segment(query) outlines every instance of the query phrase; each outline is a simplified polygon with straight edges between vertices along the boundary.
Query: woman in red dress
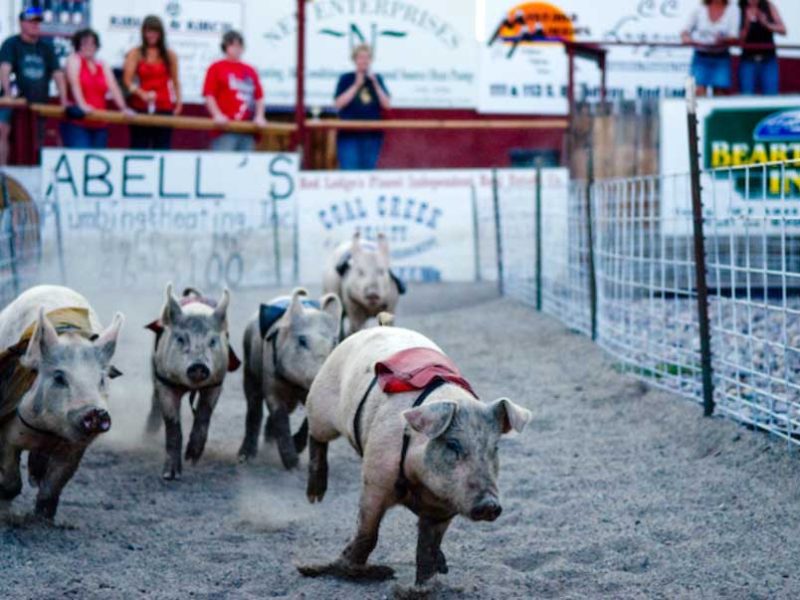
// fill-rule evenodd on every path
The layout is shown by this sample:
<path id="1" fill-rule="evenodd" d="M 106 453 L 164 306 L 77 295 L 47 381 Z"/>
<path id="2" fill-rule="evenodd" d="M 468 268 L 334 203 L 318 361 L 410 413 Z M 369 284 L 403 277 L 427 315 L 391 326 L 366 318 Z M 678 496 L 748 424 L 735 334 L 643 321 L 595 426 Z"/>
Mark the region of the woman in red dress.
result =
<path id="1" fill-rule="evenodd" d="M 100 43 L 98 34 L 90 29 L 81 29 L 72 36 L 73 53 L 66 59 L 66 71 L 68 86 L 68 99 L 67 116 L 72 118 L 62 122 L 61 127 L 62 138 L 65 146 L 71 148 L 103 148 L 107 146 L 108 131 L 106 123 L 83 120 L 84 116 L 96 110 L 106 110 L 106 97 L 110 94 L 114 102 L 122 112 L 129 113 L 120 89 L 109 66 L 96 58 Z"/>
<path id="2" fill-rule="evenodd" d="M 171 50 L 167 48 L 164 27 L 160 18 L 150 14 L 143 21 L 141 31 L 142 41 L 141 45 L 130 50 L 126 56 L 123 71 L 123 82 L 130 94 L 128 103 L 137 113 L 167 115 L 179 115 L 182 109 L 181 93 L 178 75 L 178 56 Z M 131 126 L 131 149 L 169 149 L 172 129 L 168 128 L 141 126 Z"/>

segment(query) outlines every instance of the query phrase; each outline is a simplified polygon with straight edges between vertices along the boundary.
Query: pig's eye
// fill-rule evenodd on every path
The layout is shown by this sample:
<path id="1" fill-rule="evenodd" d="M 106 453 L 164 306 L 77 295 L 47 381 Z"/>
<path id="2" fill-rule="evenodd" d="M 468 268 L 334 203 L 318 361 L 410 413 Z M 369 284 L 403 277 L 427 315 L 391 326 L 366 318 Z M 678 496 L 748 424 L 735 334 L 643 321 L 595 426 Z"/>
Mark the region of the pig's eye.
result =
<path id="1" fill-rule="evenodd" d="M 177 344 L 182 347 L 186 346 L 187 342 L 187 340 L 185 336 L 181 334 L 175 334 L 174 338 Z"/>
<path id="2" fill-rule="evenodd" d="M 448 450 L 452 452 L 458 457 L 463 454 L 463 449 L 461 444 L 458 439 L 452 438 L 448 438 L 445 443 Z"/>
<path id="3" fill-rule="evenodd" d="M 366 274 L 366 272 L 362 269 L 359 268 L 357 271 L 358 276 L 360 277 L 364 277 Z"/>
<path id="4" fill-rule="evenodd" d="M 55 385 L 62 387 L 66 387 L 68 384 L 66 376 L 64 372 L 60 370 L 56 370 L 53 374 L 53 381 Z"/>
<path id="5" fill-rule="evenodd" d="M 309 345 L 309 343 L 307 338 L 308 337 L 300 335 L 302 336 L 298 336 L 297 340 L 298 344 L 301 348 L 308 349 Z"/>
<path id="6" fill-rule="evenodd" d="M 208 344 L 210 348 L 215 348 L 218 344 L 218 339 L 217 337 L 213 337 L 209 340 L 209 344 Z"/>
<path id="7" fill-rule="evenodd" d="M 384 277 L 386 273 L 387 272 L 383 269 L 378 269 L 377 274 L 380 277 Z"/>

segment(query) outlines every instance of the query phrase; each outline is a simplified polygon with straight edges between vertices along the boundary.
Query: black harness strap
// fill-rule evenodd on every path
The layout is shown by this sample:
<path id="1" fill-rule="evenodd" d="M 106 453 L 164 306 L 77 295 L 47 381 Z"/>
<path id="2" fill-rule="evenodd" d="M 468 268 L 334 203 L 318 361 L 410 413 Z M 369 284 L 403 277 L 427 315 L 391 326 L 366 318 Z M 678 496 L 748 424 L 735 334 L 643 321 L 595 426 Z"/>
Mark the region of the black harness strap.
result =
<path id="1" fill-rule="evenodd" d="M 154 377 L 162 384 L 170 388 L 177 389 L 182 394 L 189 392 L 189 405 L 193 415 L 196 416 L 197 410 L 196 400 L 200 391 L 214 387 L 221 384 L 214 384 L 193 389 L 187 387 L 181 384 L 177 384 L 171 381 L 154 369 Z"/>
<path id="2" fill-rule="evenodd" d="M 62 436 L 51 431 L 39 428 L 26 421 L 17 407 L 16 411 L 16 415 L 19 419 L 23 425 L 37 433 L 48 436 L 53 437 L 60 439 L 63 439 Z"/>
<path id="3" fill-rule="evenodd" d="M 410 442 L 410 437 L 406 428 L 403 435 L 398 477 L 395 483 L 395 491 L 399 500 L 406 496 L 409 490 L 409 483 L 405 473 L 404 465 Z M 427 398 L 430 394 L 447 382 L 447 381 L 439 377 L 437 377 L 428 384 L 414 402 L 411 408 L 419 407 Z"/>
<path id="4" fill-rule="evenodd" d="M 369 395 L 378 381 L 378 376 L 376 375 L 372 380 L 359 403 L 354 416 L 353 425 L 353 435 L 357 451 L 361 457 L 363 454 L 363 448 L 360 433 L 360 425 L 361 415 L 363 411 L 363 408 Z"/>

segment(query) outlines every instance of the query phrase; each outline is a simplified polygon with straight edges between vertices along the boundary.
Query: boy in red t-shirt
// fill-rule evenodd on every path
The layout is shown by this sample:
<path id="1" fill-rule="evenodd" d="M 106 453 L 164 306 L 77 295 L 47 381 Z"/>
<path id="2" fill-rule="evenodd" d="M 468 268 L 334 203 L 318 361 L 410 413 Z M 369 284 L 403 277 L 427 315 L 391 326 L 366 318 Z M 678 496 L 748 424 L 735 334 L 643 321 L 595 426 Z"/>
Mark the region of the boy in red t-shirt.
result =
<path id="1" fill-rule="evenodd" d="M 251 120 L 258 126 L 266 126 L 263 92 L 257 72 L 253 67 L 241 61 L 244 48 L 243 36 L 235 31 L 228 31 L 223 36 L 221 45 L 225 58 L 212 64 L 207 71 L 203 88 L 203 93 L 208 111 L 217 123 L 224 124 L 230 121 L 246 121 Z M 254 135 L 227 132 L 218 136 L 212 141 L 211 149 L 221 151 L 252 151 L 255 145 Z"/>

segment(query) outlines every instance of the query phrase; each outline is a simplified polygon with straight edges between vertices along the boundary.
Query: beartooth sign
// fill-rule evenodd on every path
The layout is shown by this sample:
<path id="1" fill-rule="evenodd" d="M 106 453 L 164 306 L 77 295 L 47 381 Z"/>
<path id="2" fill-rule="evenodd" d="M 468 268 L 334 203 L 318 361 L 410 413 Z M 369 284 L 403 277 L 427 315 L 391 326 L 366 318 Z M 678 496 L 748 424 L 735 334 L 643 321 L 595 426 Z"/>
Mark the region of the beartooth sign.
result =
<path id="1" fill-rule="evenodd" d="M 210 64 L 221 58 L 220 43 L 222 35 L 230 29 L 240 30 L 243 24 L 244 0 L 138 0 L 134 3 L 108 2 L 93 2 L 91 18 L 93 27 L 99 31 L 103 45 L 99 55 L 113 66 L 122 66 L 126 52 L 141 45 L 141 24 L 145 16 L 151 14 L 159 16 L 164 22 L 169 46 L 178 56 L 182 95 L 185 102 L 202 102 L 202 87 L 206 71 Z M 256 57 L 251 57 L 252 61 L 256 63 Z"/>
<path id="2" fill-rule="evenodd" d="M 715 178 L 725 180 L 732 179 L 737 193 L 746 199 L 778 199 L 782 198 L 800 200 L 800 104 L 778 110 L 763 107 L 728 109 L 715 109 L 704 119 L 703 136 L 704 141 L 703 166 L 708 169 L 719 169 L 733 167 L 730 171 L 726 169 L 716 172 Z"/>
<path id="3" fill-rule="evenodd" d="M 380 232 L 388 237 L 391 250 L 393 270 L 404 279 L 412 281 L 473 281 L 475 277 L 473 199 L 479 171 L 436 170 L 438 171 L 346 172 L 301 173 L 298 182 L 298 207 L 299 275 L 302 283 L 320 282 L 326 264 L 325 260 L 341 242 L 351 239 L 354 231 L 360 231 L 365 239 L 374 240 Z"/>
<path id="4" fill-rule="evenodd" d="M 381 74 L 391 94 L 393 105 L 399 107 L 472 107 L 475 103 L 475 67 L 477 52 L 474 30 L 475 0 L 319 0 L 307 3 L 306 42 L 306 104 L 312 107 L 332 106 L 337 80 L 342 73 L 353 70 L 351 51 L 357 44 L 368 43 L 375 51 L 374 70 Z M 245 35 L 250 59 L 259 67 L 268 105 L 292 105 L 295 100 L 296 48 L 295 0 L 265 0 L 248 3 L 246 10 Z"/>
<path id="5" fill-rule="evenodd" d="M 794 234 L 800 232 L 800 96 L 783 96 L 779 97 L 728 97 L 698 100 L 697 114 L 700 142 L 704 214 L 717 234 L 744 233 L 748 230 L 780 235 L 784 231 Z M 688 234 L 691 230 L 691 206 L 687 175 L 689 168 L 687 127 L 675 123 L 686 123 L 686 103 L 682 100 L 666 100 L 661 103 L 660 160 L 663 179 L 660 197 L 662 229 L 665 233 Z"/>
<path id="6" fill-rule="evenodd" d="M 636 0 L 603 3 L 600 9 L 596 0 L 551 0 L 544 2 L 525 2 L 487 3 L 487 12 L 483 23 L 484 39 L 481 50 L 478 90 L 478 109 L 484 112 L 564 114 L 566 107 L 568 73 L 565 49 L 552 46 L 552 40 L 625 42 L 680 43 L 680 33 L 685 27 L 691 12 L 699 6 L 698 0 Z M 691 62 L 691 49 L 670 47 L 627 47 L 609 46 L 607 56 L 607 95 L 612 98 L 665 98 L 683 95 L 684 81 Z M 600 72 L 587 60 L 575 60 L 576 98 L 598 99 L 600 94 Z M 785 22 L 800 22 L 800 2 L 786 2 L 779 5 Z M 800 43 L 800 30 L 795 29 L 780 43 L 795 44 Z"/>
<path id="7" fill-rule="evenodd" d="M 43 153 L 41 188 L 46 198 L 59 206 L 60 226 L 63 236 L 68 273 L 96 272 L 96 277 L 123 286 L 169 280 L 209 287 L 259 285 L 277 282 L 278 264 L 285 279 L 291 276 L 293 213 L 298 162 L 294 154 L 250 153 L 95 151 L 48 149 Z"/>

